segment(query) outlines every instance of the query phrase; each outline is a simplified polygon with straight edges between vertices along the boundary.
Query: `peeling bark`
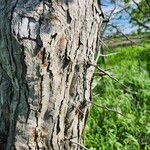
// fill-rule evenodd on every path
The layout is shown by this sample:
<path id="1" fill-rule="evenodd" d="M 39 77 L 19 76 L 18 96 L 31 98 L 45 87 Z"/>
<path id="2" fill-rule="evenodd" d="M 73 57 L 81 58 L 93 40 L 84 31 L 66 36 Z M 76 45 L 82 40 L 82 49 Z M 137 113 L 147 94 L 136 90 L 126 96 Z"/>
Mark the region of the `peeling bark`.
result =
<path id="1" fill-rule="evenodd" d="M 49 2 L 45 0 L 0 0 L 0 85 L 0 149 L 9 150 L 26 150 L 33 149 L 42 150 L 46 149 L 51 150 L 78 150 L 82 148 L 74 143 L 79 143 L 82 144 L 82 134 L 89 109 L 89 105 L 87 101 L 91 100 L 91 82 L 94 68 L 88 65 L 88 63 L 95 63 L 95 58 L 97 43 L 98 45 L 99 32 L 102 22 L 102 17 L 93 0 L 69 0 L 53 1 Z"/>

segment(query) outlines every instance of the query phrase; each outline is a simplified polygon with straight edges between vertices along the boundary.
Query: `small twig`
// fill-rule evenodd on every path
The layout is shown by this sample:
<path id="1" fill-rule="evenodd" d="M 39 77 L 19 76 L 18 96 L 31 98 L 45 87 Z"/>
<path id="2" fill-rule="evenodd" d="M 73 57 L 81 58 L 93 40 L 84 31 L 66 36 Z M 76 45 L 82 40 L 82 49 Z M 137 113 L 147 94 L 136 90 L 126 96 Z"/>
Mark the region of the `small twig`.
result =
<path id="1" fill-rule="evenodd" d="M 129 39 L 129 37 L 121 31 L 121 30 L 118 26 L 111 24 L 111 26 L 117 30 L 117 32 L 121 33 L 123 37 L 124 36 L 128 41 L 130 41 L 131 44 L 135 44 L 135 42 Z"/>
<path id="2" fill-rule="evenodd" d="M 116 11 L 112 14 L 115 15 L 125 10 L 131 6 L 129 5 L 127 5 L 125 6 L 119 10 Z"/>
<path id="3" fill-rule="evenodd" d="M 124 90 L 132 94 L 137 94 L 134 92 L 129 91 L 127 86 L 121 83 L 119 80 L 112 76 L 108 73 L 102 69 L 98 66 L 94 64 L 88 63 L 90 65 L 98 69 L 99 71 L 108 76 L 113 80 L 120 84 L 121 86 L 125 88 Z"/>
<path id="4" fill-rule="evenodd" d="M 117 8 L 117 4 L 114 0 L 115 5 L 113 9 L 111 11 L 109 15 L 109 17 L 108 15 L 106 19 L 105 17 L 103 21 L 104 25 L 104 26 L 102 34 L 104 34 L 105 31 L 109 22 L 110 22 L 111 18 L 113 15 L 113 14 Z"/>
<path id="5" fill-rule="evenodd" d="M 77 145 L 86 150 L 90 150 L 87 148 L 83 145 L 81 145 L 81 144 L 74 141 L 70 140 L 71 142 Z"/>
<path id="6" fill-rule="evenodd" d="M 130 14 L 131 19 L 133 19 L 136 23 L 137 21 L 137 25 L 138 24 L 144 28 L 148 30 L 150 30 L 150 27 L 137 19 L 138 18 L 132 17 Z"/>
<path id="7" fill-rule="evenodd" d="M 114 13 L 117 8 L 117 4 L 116 1 L 114 1 L 115 5 L 109 16 L 109 20 L 110 20 Z"/>
<path id="8" fill-rule="evenodd" d="M 84 115 L 83 111 L 79 108 L 76 106 L 74 105 L 76 104 L 72 105 L 76 108 L 77 111 Z"/>
<path id="9" fill-rule="evenodd" d="M 108 106 L 105 106 L 99 105 L 93 102 L 89 101 L 86 101 L 96 106 L 107 110 L 118 114 L 126 118 L 129 118 L 123 114 L 122 113 L 107 107 Z"/>
<path id="10" fill-rule="evenodd" d="M 98 52 L 95 60 L 96 63 L 98 61 L 100 54 L 100 50 L 98 48 Z"/>
<path id="11" fill-rule="evenodd" d="M 101 68 L 96 65 L 89 63 L 89 65 L 93 66 L 99 70 L 101 72 L 105 74 L 110 77 L 110 78 L 114 80 L 123 86 L 123 87 L 128 88 L 128 87 L 123 84 L 118 80 L 105 71 L 101 69 Z"/>
<path id="12" fill-rule="evenodd" d="M 115 68 L 108 68 L 103 71 L 107 72 L 105 71 L 109 71 Z M 95 74 L 99 74 L 99 72 L 95 72 Z"/>
<path id="13" fill-rule="evenodd" d="M 102 44 L 111 51 L 113 50 L 101 39 L 99 39 L 101 43 Z"/>
<path id="14" fill-rule="evenodd" d="M 96 72 L 98 73 L 94 73 L 94 76 L 98 76 L 102 78 L 102 77 L 107 76 L 106 74 L 101 72 Z"/>
<path id="15" fill-rule="evenodd" d="M 134 44 L 139 46 L 143 48 L 145 48 L 145 46 L 142 46 L 138 44 L 134 41 L 130 39 L 127 35 L 123 33 L 121 29 L 117 26 L 112 24 L 110 24 L 108 25 L 116 29 L 117 32 L 121 34 L 121 35 L 127 39 L 127 42 L 128 40 L 131 44 L 132 47 Z"/>
<path id="16" fill-rule="evenodd" d="M 143 10 L 139 4 L 140 3 L 138 3 L 134 0 L 132 0 L 133 2 L 137 7 L 141 13 L 145 16 L 145 12 L 143 12 Z"/>
<path id="17" fill-rule="evenodd" d="M 111 53 L 106 55 L 100 54 L 98 55 L 101 56 L 105 56 L 106 57 L 118 54 L 117 52 L 115 53 Z"/>

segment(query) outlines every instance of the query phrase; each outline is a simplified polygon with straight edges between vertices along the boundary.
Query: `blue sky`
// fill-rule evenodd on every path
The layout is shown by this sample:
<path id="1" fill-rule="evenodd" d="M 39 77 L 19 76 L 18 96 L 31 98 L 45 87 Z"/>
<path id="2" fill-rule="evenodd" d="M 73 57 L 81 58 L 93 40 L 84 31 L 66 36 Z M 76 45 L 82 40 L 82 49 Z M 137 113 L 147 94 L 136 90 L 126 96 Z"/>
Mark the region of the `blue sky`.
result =
<path id="1" fill-rule="evenodd" d="M 111 21 L 111 23 L 113 23 L 115 25 L 119 26 L 119 27 L 123 33 L 128 34 L 132 33 L 137 31 L 137 27 L 133 26 L 129 21 L 130 21 L 130 17 L 124 10 L 121 14 L 120 12 L 118 16 L 117 14 Z M 115 5 L 110 3 L 110 0 L 101 0 L 102 6 L 102 7 L 104 14 L 109 16 L 109 15 L 113 9 L 114 9 Z M 108 29 L 105 34 L 108 35 L 106 34 L 111 34 L 115 32 L 113 31 L 110 32 Z M 121 9 L 122 7 L 117 5 L 116 11 Z M 117 4 L 121 5 L 123 4 L 119 3 Z"/>

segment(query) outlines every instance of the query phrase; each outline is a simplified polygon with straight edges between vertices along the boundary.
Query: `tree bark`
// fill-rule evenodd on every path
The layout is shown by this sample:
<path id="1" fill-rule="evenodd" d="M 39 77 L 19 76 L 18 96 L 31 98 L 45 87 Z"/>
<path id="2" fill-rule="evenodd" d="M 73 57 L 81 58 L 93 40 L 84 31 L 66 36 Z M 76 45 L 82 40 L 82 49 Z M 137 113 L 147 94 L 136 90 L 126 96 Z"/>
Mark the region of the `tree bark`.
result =
<path id="1" fill-rule="evenodd" d="M 0 0 L 0 149 L 3 150 L 36 150 L 77 150 L 82 149 L 78 143 L 83 144 L 82 135 L 90 106 L 87 101 L 91 101 L 91 85 L 94 68 L 87 63 L 95 63 L 96 49 L 98 42 L 99 32 L 102 22 L 102 17 L 98 9 L 94 0 L 52 0 L 49 2 L 45 0 Z"/>

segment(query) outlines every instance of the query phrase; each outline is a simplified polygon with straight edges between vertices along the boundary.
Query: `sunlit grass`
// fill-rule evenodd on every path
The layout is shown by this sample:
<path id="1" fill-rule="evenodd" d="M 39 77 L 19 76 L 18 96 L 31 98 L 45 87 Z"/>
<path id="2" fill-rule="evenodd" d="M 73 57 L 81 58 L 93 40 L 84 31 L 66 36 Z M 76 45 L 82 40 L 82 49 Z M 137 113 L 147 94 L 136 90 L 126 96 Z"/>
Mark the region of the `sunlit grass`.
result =
<path id="1" fill-rule="evenodd" d="M 122 48 L 118 48 L 113 51 L 118 53 L 117 55 L 109 56 L 106 64 L 99 64 L 102 69 L 113 68 L 110 72 L 122 83 L 128 87 L 128 91 L 123 87 L 108 77 L 105 77 L 100 80 L 99 81 L 99 77 L 95 77 L 94 82 L 95 86 L 93 90 L 93 100 L 95 104 L 103 105 L 122 113 L 127 116 L 127 118 L 113 112 L 100 108 L 93 106 L 87 121 L 85 132 L 85 144 L 88 148 L 98 150 L 150 150 L 150 42 L 146 41 L 139 44 L 142 46 L 130 46 Z"/>

